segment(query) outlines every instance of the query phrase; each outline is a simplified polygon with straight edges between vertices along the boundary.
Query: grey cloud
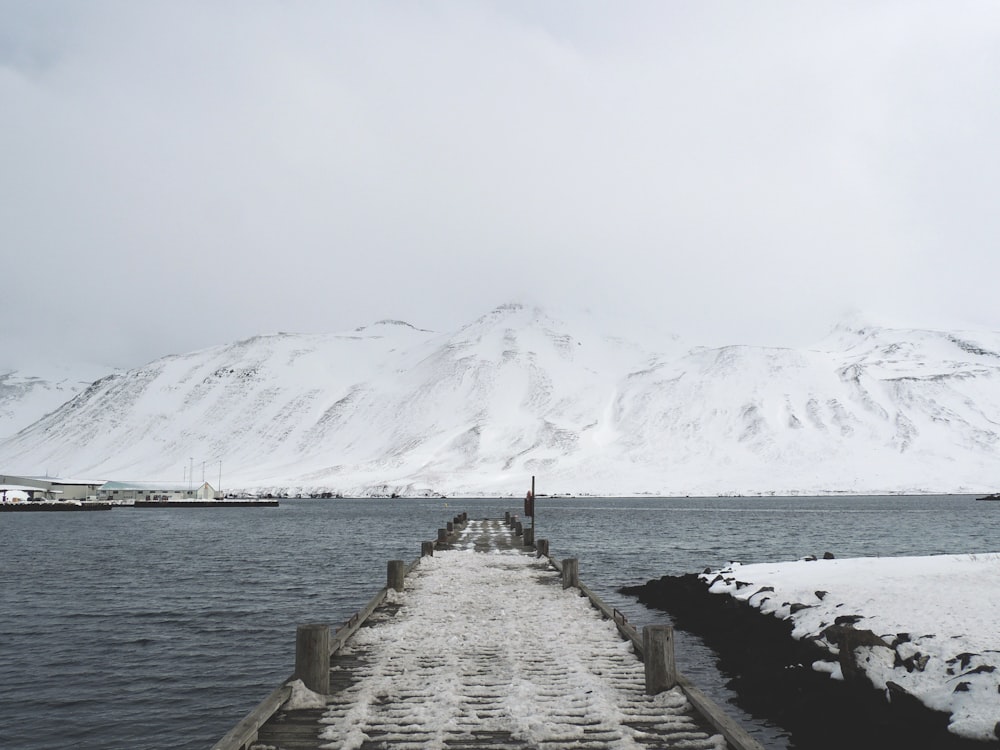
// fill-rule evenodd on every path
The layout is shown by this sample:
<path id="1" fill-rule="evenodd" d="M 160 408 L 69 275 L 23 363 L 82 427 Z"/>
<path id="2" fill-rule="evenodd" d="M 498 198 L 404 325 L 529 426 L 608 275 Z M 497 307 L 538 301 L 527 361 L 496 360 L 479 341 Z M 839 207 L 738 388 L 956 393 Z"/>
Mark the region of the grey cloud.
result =
<path id="1" fill-rule="evenodd" d="M 11 103 L 0 142 L 0 232 L 8 291 L 0 328 L 7 352 L 39 346 L 133 364 L 153 357 L 273 330 L 343 330 L 383 316 L 405 318 L 425 327 L 449 327 L 511 297 L 631 311 L 635 326 L 651 321 L 703 342 L 800 343 L 819 336 L 848 308 L 862 308 L 920 326 L 964 318 L 977 325 L 1000 327 L 990 296 L 998 268 L 997 161 L 1000 12 L 993 3 L 970 3 L 963 15 L 935 3 L 628 4 L 444 3 L 289 4 L 261 3 L 44 3 L 6 3 L 0 10 L 0 98 Z"/>

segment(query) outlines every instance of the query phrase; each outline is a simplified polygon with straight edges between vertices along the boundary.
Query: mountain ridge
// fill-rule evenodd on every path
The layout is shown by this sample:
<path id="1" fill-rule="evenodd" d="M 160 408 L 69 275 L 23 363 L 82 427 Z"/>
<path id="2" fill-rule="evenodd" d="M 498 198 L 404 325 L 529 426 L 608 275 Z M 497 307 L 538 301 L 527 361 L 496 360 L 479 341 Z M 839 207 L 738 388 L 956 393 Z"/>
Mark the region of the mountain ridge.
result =
<path id="1" fill-rule="evenodd" d="M 115 479 L 175 479 L 191 461 L 222 469 L 223 490 L 282 493 L 337 493 L 345 495 L 471 495 L 520 494 L 529 475 L 539 475 L 552 493 L 581 495 L 876 494 L 903 492 L 961 493 L 995 490 L 994 470 L 1000 434 L 1000 337 L 998 333 L 896 329 L 854 324 L 836 327 L 820 344 L 803 349 L 738 345 L 686 348 L 672 338 L 661 352 L 557 317 L 540 307 L 509 303 L 451 331 L 432 332 L 399 320 L 383 320 L 345 334 L 272 334 L 167 357 L 97 380 L 64 404 L 0 442 L 0 464 L 7 472 L 37 474 L 43 469 Z"/>

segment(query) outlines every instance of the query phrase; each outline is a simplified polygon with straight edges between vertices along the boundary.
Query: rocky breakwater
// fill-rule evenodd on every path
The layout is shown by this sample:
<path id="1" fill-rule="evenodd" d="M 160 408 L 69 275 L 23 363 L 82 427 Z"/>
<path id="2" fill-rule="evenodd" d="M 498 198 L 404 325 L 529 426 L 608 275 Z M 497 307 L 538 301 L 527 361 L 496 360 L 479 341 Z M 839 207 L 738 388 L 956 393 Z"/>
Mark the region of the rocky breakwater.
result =
<path id="1" fill-rule="evenodd" d="M 788 731 L 790 746 L 804 750 L 920 748 L 954 750 L 1000 747 L 1000 682 L 995 664 L 1000 664 L 1000 633 L 990 583 L 1000 572 L 1000 560 L 988 557 L 870 558 L 839 560 L 827 559 L 729 567 L 681 576 L 669 576 L 620 590 L 648 606 L 668 612 L 677 628 L 696 634 L 717 653 L 720 669 L 745 710 Z"/>

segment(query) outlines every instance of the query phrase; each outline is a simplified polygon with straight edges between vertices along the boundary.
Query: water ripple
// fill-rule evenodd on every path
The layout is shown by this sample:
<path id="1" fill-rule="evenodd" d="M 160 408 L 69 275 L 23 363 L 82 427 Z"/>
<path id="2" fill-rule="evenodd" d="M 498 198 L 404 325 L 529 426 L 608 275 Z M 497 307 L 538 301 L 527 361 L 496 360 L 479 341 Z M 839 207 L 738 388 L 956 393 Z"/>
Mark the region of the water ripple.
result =
<path id="1" fill-rule="evenodd" d="M 436 529 L 462 509 L 474 517 L 501 516 L 505 510 L 519 512 L 517 501 L 487 500 L 372 500 L 286 501 L 277 509 L 173 509 L 76 514 L 5 514 L 0 525 L 0 561 L 6 574 L 0 600 L 0 747 L 39 750 L 71 744 L 80 749 L 207 748 L 293 670 L 295 625 L 304 622 L 344 622 L 384 584 L 386 560 L 416 558 L 422 541 L 436 538 Z M 665 575 L 696 571 L 737 559 L 749 562 L 796 558 L 829 550 L 839 556 L 995 551 L 998 521 L 993 509 L 965 498 L 897 498 L 539 499 L 536 538 L 549 538 L 554 556 L 580 558 L 582 579 L 639 626 L 665 617 L 615 592 L 618 587 Z M 678 633 L 678 656 L 682 669 L 724 702 L 732 700 L 710 652 L 688 634 Z M 781 746 L 781 729 L 758 726 L 770 745 Z"/>

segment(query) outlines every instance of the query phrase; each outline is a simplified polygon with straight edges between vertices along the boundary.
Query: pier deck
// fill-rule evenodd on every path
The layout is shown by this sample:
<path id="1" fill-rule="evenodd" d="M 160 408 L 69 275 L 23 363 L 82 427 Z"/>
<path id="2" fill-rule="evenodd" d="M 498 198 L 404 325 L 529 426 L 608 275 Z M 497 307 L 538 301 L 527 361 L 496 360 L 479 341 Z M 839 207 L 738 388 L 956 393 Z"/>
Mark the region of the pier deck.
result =
<path id="1" fill-rule="evenodd" d="M 629 640 L 622 640 L 615 627 L 575 588 L 564 589 L 550 560 L 526 553 L 502 520 L 471 521 L 453 537 L 449 548 L 423 558 L 406 578 L 403 592 L 390 591 L 361 627 L 330 657 L 330 691 L 313 706 L 294 697 L 259 728 L 252 750 L 312 750 L 316 748 L 443 748 L 454 750 L 477 748 L 678 748 L 723 750 L 728 742 L 697 713 L 680 687 L 654 695 L 646 695 L 643 665 Z"/>

